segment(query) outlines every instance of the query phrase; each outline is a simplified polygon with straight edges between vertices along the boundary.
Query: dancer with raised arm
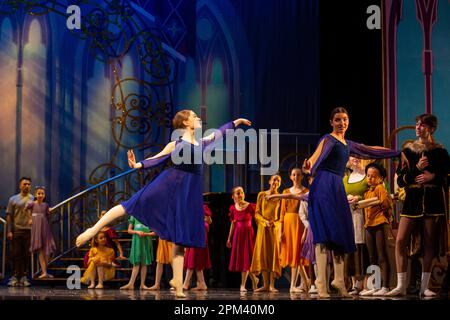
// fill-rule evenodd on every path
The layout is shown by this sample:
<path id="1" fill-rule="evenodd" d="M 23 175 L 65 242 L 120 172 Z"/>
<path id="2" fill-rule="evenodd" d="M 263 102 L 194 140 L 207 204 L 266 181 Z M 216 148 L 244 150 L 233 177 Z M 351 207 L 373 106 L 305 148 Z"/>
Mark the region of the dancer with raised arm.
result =
<path id="1" fill-rule="evenodd" d="M 112 221 L 126 214 L 133 216 L 146 225 L 162 239 L 171 241 L 173 245 L 172 257 L 174 278 L 171 284 L 176 288 L 176 296 L 180 298 L 185 297 L 183 290 L 183 271 L 184 247 L 205 247 L 205 234 L 203 208 L 203 162 L 198 160 L 198 156 L 203 160 L 203 150 L 225 134 L 227 129 L 232 129 L 242 124 L 250 126 L 251 122 L 246 119 L 240 118 L 224 125 L 217 131 L 197 142 L 195 131 L 201 129 L 201 119 L 191 110 L 183 110 L 176 113 L 173 120 L 173 128 L 181 131 L 180 138 L 167 144 L 161 152 L 154 156 L 137 163 L 132 150 L 128 151 L 128 162 L 131 168 L 150 168 L 163 163 L 173 156 L 178 157 L 183 154 L 183 161 L 165 170 L 152 181 L 147 184 L 128 200 L 112 208 L 93 226 L 78 236 L 76 243 L 78 247 L 90 239 L 106 225 Z M 186 154 L 188 159 L 184 161 Z"/>
<path id="2" fill-rule="evenodd" d="M 334 275 L 334 279 L 331 284 L 344 297 L 351 297 L 346 290 L 344 279 L 344 254 L 352 252 L 356 250 L 351 212 L 343 184 L 343 178 L 346 164 L 350 155 L 361 158 L 372 159 L 395 157 L 401 155 L 397 151 L 381 147 L 370 147 L 345 139 L 345 134 L 349 124 L 349 116 L 346 108 L 335 108 L 332 112 L 330 118 L 330 124 L 333 129 L 332 134 L 327 134 L 320 139 L 318 146 L 312 156 L 304 162 L 303 169 L 305 173 L 314 174 L 315 178 L 310 188 L 308 199 L 308 207 L 310 223 L 314 238 L 318 276 L 315 282 L 320 298 L 328 298 L 326 279 L 327 255 L 325 249 L 333 250 Z"/>

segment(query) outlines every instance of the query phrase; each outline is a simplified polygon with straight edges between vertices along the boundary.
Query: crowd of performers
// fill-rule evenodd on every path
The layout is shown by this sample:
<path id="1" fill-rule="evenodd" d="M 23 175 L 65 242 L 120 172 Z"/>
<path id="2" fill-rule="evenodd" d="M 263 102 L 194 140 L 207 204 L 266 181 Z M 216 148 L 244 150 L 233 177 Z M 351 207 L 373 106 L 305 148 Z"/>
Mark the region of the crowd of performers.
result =
<path id="1" fill-rule="evenodd" d="M 364 296 L 406 296 L 408 252 L 414 231 L 418 229 L 421 236 L 422 270 L 420 295 L 435 297 L 436 293 L 428 289 L 433 258 L 447 254 L 447 227 L 448 219 L 447 178 L 450 168 L 450 158 L 445 148 L 432 138 L 437 128 L 437 118 L 429 113 L 416 117 L 416 140 L 406 144 L 401 152 L 381 147 L 370 147 L 344 138 L 349 124 L 349 113 L 343 108 L 335 108 L 330 115 L 331 133 L 323 136 L 311 157 L 305 160 L 301 168 L 291 168 L 289 176 L 293 186 L 280 192 L 281 178 L 278 174 L 270 177 L 268 189 L 259 193 L 255 204 L 246 201 L 244 187 L 238 186 L 231 190 L 233 204 L 229 207 L 230 230 L 225 244 L 230 250 L 229 270 L 241 273 L 240 292 L 247 292 L 246 283 L 250 276 L 253 291 L 276 293 L 275 280 L 280 277 L 284 268 L 290 268 L 290 293 L 316 294 L 320 298 L 330 298 L 330 284 L 341 297 Z M 113 278 L 117 264 L 115 252 L 111 248 L 116 237 L 109 225 L 118 218 L 129 215 L 128 233 L 132 234 L 132 246 L 129 259 L 133 267 L 129 283 L 120 289 L 133 289 L 139 270 L 141 274 L 140 290 L 159 290 L 164 264 L 172 264 L 173 277 L 170 283 L 177 298 L 185 297 L 184 290 L 189 290 L 191 278 L 195 272 L 198 285 L 191 290 L 207 290 L 203 270 L 211 267 L 207 236 L 209 226 L 212 222 L 211 211 L 203 202 L 203 165 L 192 162 L 170 166 L 126 201 L 104 212 L 96 224 L 78 236 L 76 244 L 80 246 L 92 239 L 91 248 L 85 258 L 86 270 L 81 280 L 91 288 L 103 288 L 103 281 Z M 23 179 L 21 183 L 21 193 L 11 198 L 7 209 L 8 237 L 12 242 L 14 273 L 9 285 L 25 284 L 24 273 L 26 262 L 17 247 L 40 252 L 41 278 L 50 276 L 46 271 L 47 258 L 55 248 L 46 217 L 49 207 L 43 202 L 45 191 L 44 187 L 36 188 L 36 200 L 29 193 L 31 179 Z M 169 160 L 173 152 L 180 154 L 188 150 L 191 157 L 209 147 L 229 129 L 242 125 L 251 125 L 251 121 L 241 118 L 226 124 L 216 132 L 198 142 L 194 131 L 201 128 L 201 121 L 193 111 L 183 109 L 174 116 L 173 123 L 174 129 L 183 129 L 183 135 L 179 140 L 168 143 L 162 151 L 153 157 L 137 162 L 133 151 L 128 151 L 128 162 L 131 168 L 151 168 Z M 395 181 L 403 192 L 400 219 L 396 238 L 391 229 L 393 201 L 386 182 L 387 173 L 379 159 L 400 158 Z M 156 269 L 155 284 L 148 288 L 145 283 L 147 268 L 153 261 L 151 237 L 158 235 L 159 239 L 156 256 Z M 381 268 L 381 287 L 377 288 L 368 283 L 367 268 L 370 264 Z M 389 244 L 395 242 L 395 270 L 391 270 Z M 448 269 L 442 285 L 441 295 L 448 294 L 449 274 Z M 31 213 L 32 219 L 23 218 L 20 214 L 21 208 Z M 122 250 L 116 241 L 119 253 L 118 260 L 124 259 Z M 391 286 L 391 279 L 396 279 L 397 285 Z M 308 187 L 301 185 L 304 180 L 308 180 Z M 256 236 L 252 223 L 257 225 Z M 31 238 L 27 233 L 31 228 Z"/>

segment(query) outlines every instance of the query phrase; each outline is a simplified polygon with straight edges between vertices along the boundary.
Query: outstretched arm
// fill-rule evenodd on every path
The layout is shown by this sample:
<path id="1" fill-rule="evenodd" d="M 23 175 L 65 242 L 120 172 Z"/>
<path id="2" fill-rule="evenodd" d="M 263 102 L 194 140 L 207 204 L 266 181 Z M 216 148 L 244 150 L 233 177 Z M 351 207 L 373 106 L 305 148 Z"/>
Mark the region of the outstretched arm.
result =
<path id="1" fill-rule="evenodd" d="M 228 247 L 226 248 L 231 248 L 231 239 L 234 232 L 235 225 L 235 221 L 232 221 L 230 227 L 229 233 L 226 245 Z"/>
<path id="2" fill-rule="evenodd" d="M 163 150 L 154 156 L 148 158 L 143 161 L 150 160 L 154 160 L 170 154 L 174 149 L 175 147 L 176 141 L 171 141 L 165 146 Z M 127 152 L 128 159 L 128 163 L 131 168 L 140 168 L 145 167 L 144 163 L 142 162 L 136 162 L 135 155 L 132 149 Z"/>

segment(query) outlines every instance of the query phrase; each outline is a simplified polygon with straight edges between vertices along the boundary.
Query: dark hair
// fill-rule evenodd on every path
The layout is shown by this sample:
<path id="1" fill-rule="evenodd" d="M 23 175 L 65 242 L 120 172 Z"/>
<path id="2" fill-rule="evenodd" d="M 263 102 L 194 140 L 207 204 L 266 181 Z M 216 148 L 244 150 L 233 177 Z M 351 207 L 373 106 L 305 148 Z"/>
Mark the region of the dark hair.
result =
<path id="1" fill-rule="evenodd" d="M 429 126 L 431 128 L 436 129 L 438 124 L 438 122 L 437 117 L 431 114 L 423 114 L 416 117 L 416 122 L 420 121 L 425 124 Z"/>
<path id="2" fill-rule="evenodd" d="M 387 174 L 386 169 L 380 164 L 376 162 L 374 162 L 369 164 L 365 167 L 365 172 L 367 176 L 367 173 L 369 168 L 373 168 L 377 170 L 379 170 L 378 171 L 380 175 L 383 179 L 386 178 Z"/>
<path id="3" fill-rule="evenodd" d="M 181 110 L 176 113 L 172 121 L 173 127 L 175 129 L 183 129 L 186 127 L 183 122 L 187 120 L 191 114 L 192 111 L 191 110 L 183 109 L 185 110 Z"/>
<path id="4" fill-rule="evenodd" d="M 231 190 L 232 196 L 236 190 L 240 188 L 244 191 L 243 187 L 241 186 L 234 186 Z"/>
<path id="5" fill-rule="evenodd" d="M 289 169 L 289 176 L 292 174 L 293 170 L 299 170 L 302 176 L 303 174 L 302 169 L 297 166 L 293 166 L 293 167 Z"/>
<path id="6" fill-rule="evenodd" d="M 32 180 L 30 180 L 32 179 L 28 177 L 24 177 L 24 176 L 20 178 L 19 182 L 20 184 L 23 180 L 27 180 L 30 181 L 30 184 Z"/>
<path id="7" fill-rule="evenodd" d="M 91 247 L 98 247 L 98 243 L 97 241 L 100 234 L 104 234 L 106 237 L 106 232 L 102 231 L 99 231 L 94 237 L 91 242 Z"/>
<path id="8" fill-rule="evenodd" d="M 348 111 L 343 107 L 338 107 L 334 109 L 333 109 L 330 116 L 330 118 L 331 122 L 334 118 L 334 116 L 338 113 L 344 113 L 348 115 L 346 116 L 349 116 Z"/>

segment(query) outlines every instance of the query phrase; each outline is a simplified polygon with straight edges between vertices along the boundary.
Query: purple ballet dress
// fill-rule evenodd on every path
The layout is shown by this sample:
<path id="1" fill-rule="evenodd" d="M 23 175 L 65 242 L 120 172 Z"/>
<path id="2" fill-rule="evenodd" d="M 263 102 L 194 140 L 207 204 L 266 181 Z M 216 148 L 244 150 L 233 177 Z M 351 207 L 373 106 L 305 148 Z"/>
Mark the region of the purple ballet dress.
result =
<path id="1" fill-rule="evenodd" d="M 399 156 L 400 152 L 393 150 L 382 148 L 366 146 L 349 140 L 345 144 L 328 134 L 321 138 L 319 143 L 323 141 L 323 148 L 311 171 L 315 178 L 311 186 L 308 201 L 308 213 L 311 229 L 314 236 L 313 239 L 314 244 L 321 244 L 326 245 L 327 249 L 334 250 L 339 253 L 348 253 L 356 251 L 352 218 L 343 183 L 343 178 L 346 164 L 350 155 L 360 158 L 371 159 L 379 159 Z"/>
<path id="2" fill-rule="evenodd" d="M 32 211 L 31 243 L 30 250 L 32 252 L 39 250 L 44 250 L 45 255 L 49 256 L 56 251 L 56 246 L 52 235 L 50 226 L 48 220 L 49 214 L 49 205 L 45 203 L 30 202 L 27 207 Z"/>
<path id="3" fill-rule="evenodd" d="M 213 140 L 204 140 L 197 146 L 181 139 L 176 142 L 175 149 L 172 153 L 158 158 L 141 161 L 144 169 L 155 167 L 169 160 L 172 154 L 184 159 L 189 157 L 190 161 L 185 161 L 179 164 L 175 164 L 161 173 L 152 181 L 147 184 L 128 200 L 121 203 L 127 214 L 132 215 L 156 233 L 160 238 L 182 246 L 204 248 L 205 244 L 204 212 L 203 207 L 203 163 L 197 163 L 197 159 L 203 159 L 204 149 L 213 147 L 213 142 L 218 140 L 225 134 L 226 130 L 234 128 L 234 123 L 230 122 L 219 128 L 220 133 L 216 132 Z"/>

